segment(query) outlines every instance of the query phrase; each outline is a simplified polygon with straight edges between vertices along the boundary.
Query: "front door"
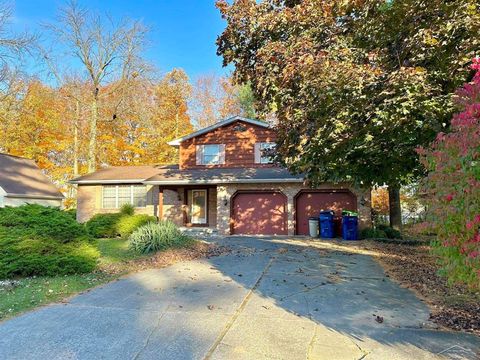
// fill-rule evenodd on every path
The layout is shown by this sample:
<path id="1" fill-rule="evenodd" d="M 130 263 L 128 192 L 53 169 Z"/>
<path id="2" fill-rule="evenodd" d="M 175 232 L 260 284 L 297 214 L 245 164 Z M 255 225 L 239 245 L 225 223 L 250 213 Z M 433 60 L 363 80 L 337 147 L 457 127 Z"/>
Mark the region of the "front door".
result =
<path id="1" fill-rule="evenodd" d="M 207 224 L 207 190 L 192 190 L 191 216 L 191 224 Z"/>

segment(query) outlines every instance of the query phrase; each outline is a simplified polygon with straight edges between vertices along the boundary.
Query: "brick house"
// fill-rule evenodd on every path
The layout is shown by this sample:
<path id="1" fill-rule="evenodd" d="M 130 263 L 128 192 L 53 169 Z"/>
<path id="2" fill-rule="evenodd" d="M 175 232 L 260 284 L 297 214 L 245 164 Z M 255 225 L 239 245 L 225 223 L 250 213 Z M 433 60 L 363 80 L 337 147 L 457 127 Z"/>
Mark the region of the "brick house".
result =
<path id="1" fill-rule="evenodd" d="M 234 234 L 299 235 L 308 234 L 308 217 L 317 216 L 320 210 L 334 209 L 338 215 L 344 209 L 359 211 L 361 227 L 370 226 L 370 189 L 354 188 L 345 183 L 336 184 L 326 183 L 314 189 L 305 186 L 303 177 L 290 174 L 287 170 L 272 163 L 267 149 L 275 147 L 275 131 L 267 123 L 240 117 L 233 117 L 170 142 L 170 146 L 178 147 L 179 164 L 168 166 L 136 166 L 110 167 L 75 179 L 70 182 L 78 185 L 77 220 L 83 223 L 96 213 L 116 212 L 123 203 L 134 204 L 137 213 L 146 213 L 164 220 L 168 219 L 180 226 L 206 228 L 224 235 Z"/>

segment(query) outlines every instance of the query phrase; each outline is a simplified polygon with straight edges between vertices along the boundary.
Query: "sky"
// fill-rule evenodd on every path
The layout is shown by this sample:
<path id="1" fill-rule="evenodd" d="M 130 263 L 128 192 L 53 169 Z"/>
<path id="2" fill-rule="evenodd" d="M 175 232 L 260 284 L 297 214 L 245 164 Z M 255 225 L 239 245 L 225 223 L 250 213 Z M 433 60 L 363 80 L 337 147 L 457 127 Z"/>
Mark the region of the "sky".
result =
<path id="1" fill-rule="evenodd" d="M 174 68 L 183 68 L 192 80 L 203 74 L 212 74 L 223 75 L 229 73 L 230 69 L 222 68 L 222 59 L 216 55 L 216 38 L 222 31 L 225 25 L 214 5 L 214 0 L 79 0 L 78 3 L 83 7 L 97 11 L 101 14 L 109 14 L 116 20 L 126 17 L 133 19 L 140 20 L 151 29 L 149 36 L 149 48 L 145 55 L 147 59 L 157 67 L 162 74 Z M 40 24 L 54 21 L 59 8 L 69 2 L 57 0 L 16 0 L 13 25 L 16 30 L 29 30 L 38 33 L 42 36 L 46 36 Z"/>

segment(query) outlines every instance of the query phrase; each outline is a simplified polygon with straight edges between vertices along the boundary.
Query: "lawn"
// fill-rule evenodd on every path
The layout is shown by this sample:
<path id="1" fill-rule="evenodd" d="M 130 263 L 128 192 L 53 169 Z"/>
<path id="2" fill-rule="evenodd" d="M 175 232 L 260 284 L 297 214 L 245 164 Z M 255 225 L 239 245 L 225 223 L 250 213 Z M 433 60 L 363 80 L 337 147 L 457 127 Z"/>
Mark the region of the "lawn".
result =
<path id="1" fill-rule="evenodd" d="M 112 280 L 126 272 L 128 270 L 125 265 L 129 261 L 148 257 L 135 254 L 129 249 L 127 240 L 119 238 L 103 239 L 98 240 L 98 247 L 101 254 L 100 261 L 99 270 L 93 273 L 78 275 L 70 275 L 50 277 L 33 277 L 20 279 L 15 281 L 14 285 L 7 284 L 3 286 L 0 284 L 0 320 L 2 320 L 41 305 L 59 301 L 80 292 Z M 115 271 L 110 270 L 114 265 Z"/>

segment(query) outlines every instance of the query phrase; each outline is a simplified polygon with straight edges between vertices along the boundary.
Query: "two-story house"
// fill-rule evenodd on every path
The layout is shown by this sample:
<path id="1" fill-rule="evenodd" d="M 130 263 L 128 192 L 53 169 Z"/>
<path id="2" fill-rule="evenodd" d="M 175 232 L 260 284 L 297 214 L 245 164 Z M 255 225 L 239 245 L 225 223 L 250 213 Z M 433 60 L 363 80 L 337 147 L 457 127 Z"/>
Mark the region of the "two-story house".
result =
<path id="1" fill-rule="evenodd" d="M 275 146 L 276 135 L 273 129 L 265 122 L 239 117 L 233 117 L 170 142 L 170 146 L 178 147 L 179 164 L 170 166 L 135 166 L 109 167 L 72 180 L 78 187 L 77 220 L 83 223 L 96 213 L 116 212 L 125 203 L 134 204 L 137 213 L 144 213 L 171 220 L 180 226 L 210 228 L 222 234 L 308 235 L 308 219 L 323 210 L 334 209 L 339 215 L 343 209 L 359 211 L 361 227 L 371 224 L 370 189 L 353 188 L 347 184 L 325 183 L 314 189 L 305 186 L 303 177 L 290 174 L 286 169 L 276 166 L 266 150 Z"/>

